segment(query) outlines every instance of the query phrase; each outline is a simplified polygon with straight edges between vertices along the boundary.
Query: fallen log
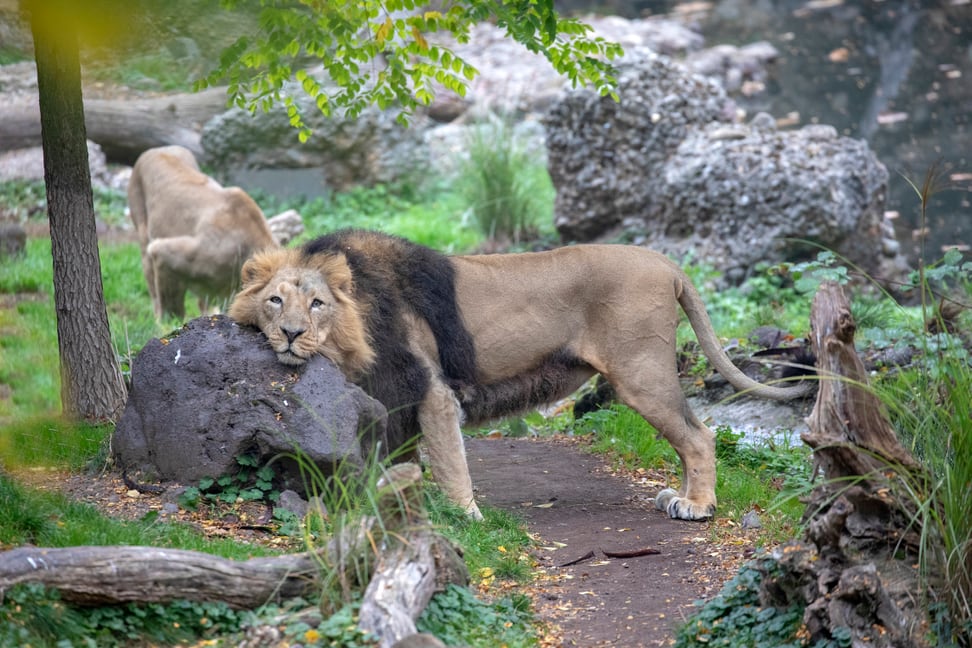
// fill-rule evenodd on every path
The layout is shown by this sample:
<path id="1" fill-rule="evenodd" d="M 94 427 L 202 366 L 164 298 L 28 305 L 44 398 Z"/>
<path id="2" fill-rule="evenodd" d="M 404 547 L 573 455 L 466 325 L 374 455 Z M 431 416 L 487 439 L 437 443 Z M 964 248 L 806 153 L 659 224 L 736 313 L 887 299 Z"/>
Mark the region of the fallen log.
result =
<path id="1" fill-rule="evenodd" d="M 65 601 L 80 605 L 107 605 L 134 602 L 170 602 L 175 600 L 224 601 L 234 608 L 251 609 L 268 602 L 309 594 L 316 585 L 319 562 L 309 553 L 235 561 L 200 552 L 139 546 L 82 546 L 63 548 L 23 547 L 0 553 L 0 593 L 19 583 L 32 582 L 58 589 Z"/>
<path id="2" fill-rule="evenodd" d="M 219 87 L 195 93 L 183 93 L 149 98 L 89 99 L 83 101 L 87 139 L 94 141 L 100 145 L 109 162 L 132 165 L 140 154 L 149 148 L 173 144 L 184 146 L 200 159 L 206 159 L 200 141 L 202 128 L 210 118 L 226 110 L 228 100 L 225 88 Z M 38 146 L 41 142 L 39 105 L 37 99 L 28 97 L 14 100 L 0 107 L 0 152 Z"/>

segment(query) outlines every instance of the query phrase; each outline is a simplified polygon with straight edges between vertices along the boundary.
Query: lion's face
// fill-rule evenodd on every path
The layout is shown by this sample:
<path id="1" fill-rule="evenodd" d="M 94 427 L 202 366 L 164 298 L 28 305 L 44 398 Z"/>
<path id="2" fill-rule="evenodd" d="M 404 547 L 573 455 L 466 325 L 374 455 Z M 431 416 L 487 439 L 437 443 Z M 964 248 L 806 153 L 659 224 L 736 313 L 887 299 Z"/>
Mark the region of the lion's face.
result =
<path id="1" fill-rule="evenodd" d="M 285 268 L 276 274 L 257 296 L 261 313 L 259 326 L 266 336 L 278 358 L 284 364 L 301 365 L 325 343 L 332 327 L 338 306 L 333 294 L 319 273 L 307 269 Z"/>
<path id="2" fill-rule="evenodd" d="M 351 275 L 343 256 L 323 255 L 307 258 L 292 250 L 273 250 L 256 255 L 243 266 L 242 274 L 243 287 L 229 308 L 229 315 L 239 323 L 257 326 L 264 334 L 280 362 L 289 365 L 302 365 L 315 353 L 328 357 L 352 377 L 366 369 L 375 357 L 368 342 L 361 315 L 352 295 Z"/>

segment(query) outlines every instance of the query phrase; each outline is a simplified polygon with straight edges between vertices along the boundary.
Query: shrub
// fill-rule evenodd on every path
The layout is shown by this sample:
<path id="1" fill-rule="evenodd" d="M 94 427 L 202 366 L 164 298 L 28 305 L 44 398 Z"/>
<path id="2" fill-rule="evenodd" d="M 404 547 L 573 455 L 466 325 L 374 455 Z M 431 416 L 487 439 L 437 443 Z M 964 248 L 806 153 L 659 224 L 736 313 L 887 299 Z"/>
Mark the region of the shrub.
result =
<path id="1" fill-rule="evenodd" d="M 530 154 L 516 138 L 510 126 L 499 120 L 472 128 L 467 142 L 468 156 L 461 168 L 459 181 L 462 195 L 483 235 L 502 244 L 519 244 L 521 240 L 537 236 L 540 219 L 551 220 L 554 191 L 544 165 Z"/>

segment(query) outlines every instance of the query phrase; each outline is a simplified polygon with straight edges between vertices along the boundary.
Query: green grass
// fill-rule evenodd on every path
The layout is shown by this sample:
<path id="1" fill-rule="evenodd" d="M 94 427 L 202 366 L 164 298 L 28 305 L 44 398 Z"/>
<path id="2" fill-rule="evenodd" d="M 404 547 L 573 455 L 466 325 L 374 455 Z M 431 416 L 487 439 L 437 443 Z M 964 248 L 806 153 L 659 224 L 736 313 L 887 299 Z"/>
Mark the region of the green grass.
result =
<path id="1" fill-rule="evenodd" d="M 197 63 L 187 70 L 185 63 L 174 58 L 172 54 L 164 47 L 152 53 L 131 55 L 110 63 L 99 62 L 85 68 L 85 82 L 96 82 L 119 83 L 130 89 L 163 92 L 190 92 L 196 79 L 202 76 L 204 71 L 201 65 Z"/>
<path id="2" fill-rule="evenodd" d="M 0 422 L 57 414 L 60 410 L 60 386 L 57 331 L 53 300 L 53 275 L 50 240 L 30 238 L 25 256 L 5 261 L 0 271 L 0 294 L 15 295 L 16 308 L 0 310 L 0 330 L 5 331 L 0 341 L 0 383 L 13 386 L 10 400 L 0 400 Z M 181 325 L 175 319 L 162 324 L 156 324 L 142 272 L 138 246 L 132 243 L 101 246 L 102 278 L 113 343 L 124 364 L 148 340 Z M 191 299 L 190 313 L 198 311 Z M 0 446 L 5 442 L 0 432 Z"/>
<path id="3" fill-rule="evenodd" d="M 931 592 L 931 600 L 940 604 L 948 613 L 941 613 L 936 632 L 941 646 L 950 646 L 949 641 L 961 636 L 972 637 L 972 519 L 969 515 L 969 490 L 972 478 L 972 370 L 967 357 L 935 354 L 935 362 L 926 367 L 897 372 L 878 382 L 876 390 L 885 404 L 901 440 L 927 469 L 928 480 L 922 478 L 906 482 L 904 492 L 896 486 L 896 490 L 917 512 L 917 527 L 920 531 L 922 573 Z"/>
<path id="4" fill-rule="evenodd" d="M 254 197 L 268 215 L 291 208 L 296 209 L 304 220 L 305 232 L 296 243 L 345 227 L 373 229 L 404 237 L 447 253 L 461 253 L 470 251 L 483 241 L 483 236 L 463 213 L 463 203 L 458 195 L 439 186 L 417 188 L 405 186 L 393 187 L 380 185 L 370 188 L 358 188 L 308 200 L 280 200 L 261 192 L 254 192 Z"/>
<path id="5" fill-rule="evenodd" d="M 499 121 L 478 124 L 471 130 L 466 142 L 467 156 L 464 160 L 456 182 L 460 192 L 481 233 L 487 238 L 497 240 L 504 244 L 516 244 L 536 237 L 542 226 L 553 222 L 554 189 L 545 165 L 537 163 L 536 159 L 515 136 L 512 125 Z"/>
<path id="6" fill-rule="evenodd" d="M 91 425 L 69 422 L 56 415 L 38 415 L 30 418 L 18 419 L 4 426 L 0 435 L 0 454 L 4 459 L 4 464 L 9 467 L 26 467 L 55 466 L 79 470 L 93 458 L 98 456 L 106 445 L 113 428 L 105 425 Z"/>
<path id="7" fill-rule="evenodd" d="M 231 559 L 244 559 L 257 555 L 269 555 L 276 553 L 259 546 L 239 543 L 223 539 L 208 539 L 186 524 L 158 523 L 155 518 L 144 521 L 122 521 L 105 517 L 91 505 L 72 501 L 59 494 L 25 488 L 6 475 L 0 472 L 0 546 L 8 547 L 29 544 L 47 547 L 66 547 L 82 545 L 145 545 L 203 551 Z"/>
<path id="8" fill-rule="evenodd" d="M 675 452 L 667 442 L 659 438 L 656 430 L 643 419 L 637 412 L 623 405 L 616 405 L 609 408 L 598 410 L 587 414 L 574 424 L 574 434 L 594 433 L 594 439 L 592 448 L 595 452 L 608 453 L 618 458 L 626 467 L 651 469 L 670 468 L 678 465 L 678 458 Z"/>
<path id="9" fill-rule="evenodd" d="M 482 507 L 484 521 L 472 520 L 458 507 L 447 501 L 439 489 L 432 489 L 428 495 L 432 521 L 443 533 L 463 548 L 465 561 L 474 579 L 494 577 L 522 582 L 528 579 L 532 570 L 532 565 L 527 553 L 533 543 L 524 530 L 523 520 L 514 514 L 486 506 Z"/>

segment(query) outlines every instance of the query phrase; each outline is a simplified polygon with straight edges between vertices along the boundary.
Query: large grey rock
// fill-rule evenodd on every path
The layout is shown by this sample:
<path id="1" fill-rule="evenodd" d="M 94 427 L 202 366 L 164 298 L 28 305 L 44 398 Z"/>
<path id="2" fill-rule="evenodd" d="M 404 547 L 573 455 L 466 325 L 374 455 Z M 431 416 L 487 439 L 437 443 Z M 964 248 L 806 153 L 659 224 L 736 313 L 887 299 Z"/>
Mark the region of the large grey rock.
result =
<path id="1" fill-rule="evenodd" d="M 131 389 L 127 405 L 111 441 L 114 458 L 122 468 L 141 471 L 143 477 L 187 483 L 238 472 L 237 458 L 248 453 L 264 462 L 283 453 L 293 454 L 298 449 L 328 475 L 334 463 L 344 461 L 360 466 L 379 440 L 384 451 L 385 409 L 346 379 L 329 360 L 316 356 L 300 369 L 280 364 L 259 330 L 240 327 L 224 315 L 194 319 L 174 336 L 149 341 L 133 360 Z M 291 460 L 274 463 L 282 487 L 304 491 L 300 472 Z"/>
<path id="2" fill-rule="evenodd" d="M 569 93 L 553 106 L 544 119 L 547 135 L 548 169 L 557 192 L 555 207 L 555 225 L 565 240 L 589 241 L 611 233 L 626 216 L 650 217 L 657 208 L 656 194 L 665 165 L 681 143 L 693 129 L 715 122 L 730 123 L 735 111 L 735 105 L 715 81 L 688 73 L 668 57 L 643 50 L 628 56 L 618 65 L 618 102 L 585 89 Z"/>
<path id="3" fill-rule="evenodd" d="M 649 207 L 626 221 L 629 228 L 642 232 L 655 247 L 677 255 L 692 251 L 695 257 L 720 267 L 731 282 L 742 281 L 759 261 L 777 262 L 815 256 L 818 250 L 798 241 L 807 239 L 837 252 L 872 273 L 886 276 L 885 262 L 896 257 L 893 229 L 884 221 L 888 173 L 864 141 L 839 136 L 833 127 L 811 125 L 795 131 L 777 131 L 773 119 L 762 114 L 749 124 L 695 129 L 683 140 L 658 177 Z"/>
<path id="4" fill-rule="evenodd" d="M 650 246 L 678 258 L 690 254 L 723 270 L 729 283 L 741 282 L 757 263 L 800 259 L 815 255 L 817 249 L 794 241 L 801 238 L 834 250 L 871 273 L 888 278 L 905 266 L 884 211 L 888 172 L 864 142 L 839 136 L 831 126 L 810 126 L 794 131 L 778 131 L 771 116 L 759 114 L 749 124 L 733 123 L 734 107 L 721 85 L 691 73 L 664 56 L 643 52 L 641 57 L 623 62 L 618 104 L 583 90 L 568 94 L 546 117 L 549 169 L 557 191 L 555 223 L 563 239 L 581 241 L 621 238 Z"/>
<path id="5" fill-rule="evenodd" d="M 426 166 L 422 145 L 422 116 L 416 116 L 416 128 L 404 128 L 395 120 L 396 112 L 370 107 L 352 119 L 337 115 L 329 118 L 322 115 L 316 105 L 295 83 L 287 84 L 285 93 L 293 97 L 313 135 L 304 143 L 299 143 L 297 130 L 292 127 L 284 109 L 252 114 L 240 108 L 233 108 L 210 119 L 203 128 L 201 142 L 205 152 L 205 160 L 222 171 L 238 168 L 262 169 L 273 168 L 319 168 L 326 186 L 335 189 L 344 189 L 355 185 L 381 183 L 411 177 Z"/>
<path id="6" fill-rule="evenodd" d="M 19 180 L 29 180 L 44 181 L 43 149 L 39 146 L 12 150 L 0 153 L 0 181 Z M 127 185 L 127 178 L 119 180 L 119 171 L 109 168 L 105 154 L 100 145 L 87 139 L 87 146 L 89 167 L 92 184 L 97 187 L 124 189 Z"/>

